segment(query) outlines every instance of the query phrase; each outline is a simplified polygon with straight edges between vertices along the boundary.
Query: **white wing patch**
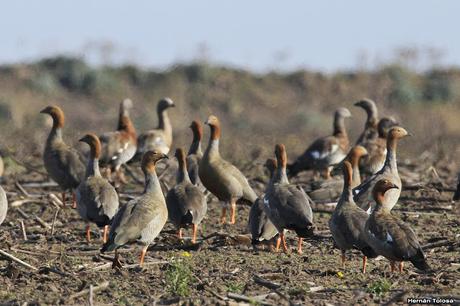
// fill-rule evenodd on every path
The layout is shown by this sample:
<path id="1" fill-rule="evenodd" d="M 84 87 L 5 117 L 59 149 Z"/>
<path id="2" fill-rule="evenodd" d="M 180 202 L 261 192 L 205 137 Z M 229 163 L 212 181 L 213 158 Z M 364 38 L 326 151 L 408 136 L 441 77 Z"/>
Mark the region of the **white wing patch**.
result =
<path id="1" fill-rule="evenodd" d="M 387 232 L 387 236 L 386 239 L 387 243 L 392 243 L 393 241 L 393 239 L 391 235 Z"/>
<path id="2" fill-rule="evenodd" d="M 366 212 L 369 216 L 372 212 L 372 207 L 370 206 Z"/>
<path id="3" fill-rule="evenodd" d="M 331 146 L 331 152 L 334 152 L 338 150 L 339 146 L 340 145 L 334 144 Z"/>
<path id="4" fill-rule="evenodd" d="M 319 151 L 313 151 L 309 154 L 315 159 L 319 159 L 321 155 Z"/>
<path id="5" fill-rule="evenodd" d="M 264 206 L 265 205 L 269 208 L 270 208 L 268 199 L 265 197 L 263 199 Z"/>

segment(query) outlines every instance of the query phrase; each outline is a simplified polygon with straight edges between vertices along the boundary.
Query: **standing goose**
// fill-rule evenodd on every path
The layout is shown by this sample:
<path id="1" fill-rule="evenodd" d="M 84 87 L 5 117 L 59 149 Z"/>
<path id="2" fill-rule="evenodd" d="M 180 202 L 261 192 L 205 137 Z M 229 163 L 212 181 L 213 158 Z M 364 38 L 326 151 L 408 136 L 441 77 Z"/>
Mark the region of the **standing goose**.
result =
<path id="1" fill-rule="evenodd" d="M 129 111 L 133 106 L 131 99 L 125 99 L 120 103 L 119 117 L 117 131 L 113 132 L 108 132 L 101 135 L 100 138 L 102 149 L 100 160 L 102 166 L 108 166 L 109 178 L 112 170 L 116 172 L 117 179 L 123 183 L 127 183 L 122 171 L 121 166 L 131 160 L 136 152 L 137 144 L 136 131 L 129 115 Z"/>
<path id="2" fill-rule="evenodd" d="M 207 209 L 207 205 L 206 198 L 197 186 L 193 185 L 191 181 L 187 170 L 186 157 L 183 149 L 180 148 L 176 150 L 175 157 L 177 158 L 179 165 L 177 176 L 177 182 L 176 186 L 168 191 L 166 200 L 169 218 L 178 230 L 178 237 L 182 240 L 182 229 L 189 225 L 192 225 L 193 233 L 192 243 L 196 243 L 197 228 L 205 216 Z"/>
<path id="3" fill-rule="evenodd" d="M 387 140 L 387 152 L 384 166 L 378 172 L 371 176 L 361 184 L 353 189 L 354 199 L 358 206 L 367 211 L 374 208 L 374 201 L 372 197 L 372 190 L 377 182 L 383 179 L 387 179 L 398 187 L 388 191 L 385 195 L 385 200 L 391 210 L 398 200 L 401 192 L 401 180 L 398 173 L 397 164 L 397 159 L 396 154 L 398 141 L 406 136 L 410 135 L 403 127 L 392 127 L 388 133 Z"/>
<path id="4" fill-rule="evenodd" d="M 0 225 L 2 224 L 6 217 L 8 208 L 8 203 L 7 199 L 6 194 L 3 188 L 0 185 Z"/>
<path id="5" fill-rule="evenodd" d="M 226 211 L 229 204 L 231 208 L 231 219 L 230 224 L 235 224 L 236 206 L 237 201 L 243 201 L 250 202 L 251 206 L 255 202 L 257 198 L 256 194 L 249 184 L 245 176 L 233 165 L 221 157 L 219 151 L 219 142 L 221 130 L 219 119 L 212 114 L 205 123 L 210 126 L 211 132 L 208 146 L 199 165 L 199 177 L 204 186 L 221 201 L 223 205 L 221 219 L 221 223 L 226 223 Z"/>
<path id="6" fill-rule="evenodd" d="M 75 195 L 73 192 L 84 178 L 85 172 L 85 167 L 79 156 L 78 152 L 69 146 L 63 141 L 62 134 L 62 130 L 65 120 L 63 111 L 58 106 L 48 106 L 39 113 L 47 114 L 51 116 L 53 120 L 53 125 L 46 142 L 43 157 L 45 167 L 50 177 L 59 185 L 62 190 L 62 200 L 65 204 L 65 192 L 68 190 L 72 190 L 72 204 L 75 209 L 76 205 Z"/>
<path id="7" fill-rule="evenodd" d="M 198 186 L 202 185 L 199 177 L 199 164 L 203 155 L 201 145 L 201 141 L 203 132 L 201 124 L 195 120 L 191 123 L 190 127 L 193 133 L 193 140 L 191 144 L 188 152 L 187 161 L 187 168 L 190 179 L 193 184 Z"/>
<path id="8" fill-rule="evenodd" d="M 157 113 L 159 122 L 157 129 L 153 129 L 143 133 L 138 137 L 138 143 L 137 154 L 141 156 L 145 152 L 154 150 L 160 152 L 167 155 L 169 151 L 172 144 L 172 140 L 173 136 L 172 132 L 172 128 L 168 114 L 167 110 L 172 107 L 176 107 L 174 103 L 170 98 L 163 98 L 158 102 L 157 109 Z"/>
<path id="9" fill-rule="evenodd" d="M 248 227 L 252 237 L 252 243 L 255 249 L 258 243 L 265 240 L 269 240 L 273 238 L 278 232 L 273 224 L 270 220 L 265 212 L 263 199 L 265 195 L 261 195 L 251 207 L 249 217 Z M 277 161 L 272 158 L 266 160 L 265 166 L 269 170 L 270 174 L 270 182 L 273 178 L 275 172 L 277 168 Z"/>
<path id="10" fill-rule="evenodd" d="M 351 249 L 359 249 L 363 254 L 363 263 L 362 270 L 364 274 L 366 271 L 366 267 L 367 257 L 375 257 L 377 256 L 373 250 L 365 241 L 363 235 L 364 228 L 369 215 L 363 210 L 357 206 L 353 199 L 352 190 L 352 165 L 346 160 L 343 165 L 344 184 L 342 194 L 329 222 L 329 227 L 335 243 L 342 253 L 341 259 L 343 268 L 345 261 L 345 251 Z"/>
<path id="11" fill-rule="evenodd" d="M 397 125 L 397 122 L 392 118 L 385 117 L 379 120 L 378 127 L 378 137 L 371 142 L 369 141 L 365 144 L 368 151 L 368 155 L 362 159 L 360 165 L 363 172 L 368 175 L 372 175 L 379 171 L 384 165 L 387 151 L 386 146 L 388 131 L 390 128 Z"/>
<path id="12" fill-rule="evenodd" d="M 294 176 L 298 173 L 304 170 L 312 169 L 316 171 L 324 171 L 324 175 L 326 179 L 330 179 L 330 173 L 333 165 L 337 164 L 343 160 L 347 154 L 349 149 L 349 141 L 344 122 L 345 118 L 351 117 L 350 111 L 346 108 L 341 107 L 337 109 L 334 116 L 333 131 L 333 135 L 320 138 L 314 141 L 301 156 L 299 156 L 295 162 L 289 166 L 289 175 Z"/>
<path id="13" fill-rule="evenodd" d="M 366 112 L 367 116 L 363 131 L 359 137 L 356 143 L 358 145 L 364 146 L 367 150 L 367 143 L 375 141 L 378 136 L 378 121 L 379 123 L 378 114 L 378 110 L 375 102 L 369 99 L 363 99 L 356 102 L 354 105 L 361 108 Z"/>
<path id="14" fill-rule="evenodd" d="M 393 189 L 400 189 L 397 185 L 386 179 L 377 181 L 372 192 L 376 205 L 374 210 L 367 221 L 365 227 L 364 235 L 367 242 L 377 254 L 385 257 L 391 261 L 391 265 L 392 273 L 394 270 L 394 261 L 400 262 L 398 271 L 402 272 L 404 261 L 410 261 L 414 266 L 423 271 L 428 271 L 430 268 L 426 261 L 425 255 L 413 230 L 408 225 L 398 218 L 390 213 L 392 206 L 385 200 L 385 193 Z"/>
<path id="15" fill-rule="evenodd" d="M 121 267 L 118 257 L 117 249 L 125 244 L 139 240 L 144 246 L 142 249 L 140 259 L 140 266 L 143 265 L 145 255 L 148 247 L 158 235 L 166 223 L 168 216 L 168 212 L 164 196 L 155 169 L 156 164 L 160 159 L 169 158 L 165 154 L 155 151 L 147 151 L 142 158 L 141 167 L 145 177 L 145 188 L 143 194 L 139 197 L 130 201 L 119 209 L 113 220 L 109 235 L 109 239 L 102 247 L 101 252 L 110 251 L 115 250 L 114 267 Z"/>
<path id="16" fill-rule="evenodd" d="M 344 185 L 343 179 L 341 180 L 328 180 L 324 181 L 312 191 L 308 194 L 313 201 L 318 201 L 322 202 L 327 201 L 333 201 L 340 197 L 342 193 Z M 351 163 L 352 169 L 352 174 L 351 189 L 361 184 L 361 179 L 359 165 L 361 158 L 367 155 L 367 151 L 363 146 L 357 145 L 351 149 L 347 156 L 345 160 Z"/>
<path id="17" fill-rule="evenodd" d="M 285 240 L 285 230 L 292 230 L 296 232 L 298 236 L 298 253 L 302 253 L 302 239 L 312 235 L 313 229 L 313 214 L 310 205 L 311 200 L 305 192 L 300 186 L 293 185 L 289 183 L 286 173 L 287 156 L 285 146 L 281 144 L 275 146 L 275 151 L 278 167 L 275 176 L 271 181 L 263 199 L 265 205 L 264 208 L 270 220 L 274 225 L 279 233 L 279 238 L 277 244 L 278 251 L 280 242 L 282 242 L 284 251 L 289 252 Z"/>
<path id="18" fill-rule="evenodd" d="M 101 175 L 99 168 L 99 160 L 101 152 L 101 145 L 97 136 L 91 133 L 84 136 L 80 141 L 86 143 L 90 146 L 90 155 L 87 165 L 85 179 L 81 182 L 76 191 L 77 204 L 77 208 L 80 215 L 87 223 L 86 232 L 86 236 L 88 243 L 90 240 L 90 227 L 89 222 L 94 222 L 99 227 L 104 227 L 103 240 L 104 244 L 107 240 L 108 227 L 116 213 L 118 209 L 119 203 L 118 195 L 112 185 L 105 179 Z"/>

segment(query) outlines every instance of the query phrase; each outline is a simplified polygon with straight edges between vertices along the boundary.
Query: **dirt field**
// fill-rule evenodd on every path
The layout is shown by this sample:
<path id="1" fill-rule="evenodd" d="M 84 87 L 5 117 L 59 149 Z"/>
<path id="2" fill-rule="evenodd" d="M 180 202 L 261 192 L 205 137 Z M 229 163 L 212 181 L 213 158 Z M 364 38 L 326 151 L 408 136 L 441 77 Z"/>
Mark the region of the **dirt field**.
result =
<path id="1" fill-rule="evenodd" d="M 254 251 L 250 245 L 246 229 L 249 207 L 243 206 L 238 207 L 237 224 L 222 226 L 217 223 L 221 206 L 213 199 L 209 204 L 208 214 L 203 223 L 199 243 L 193 247 L 189 242 L 190 230 L 186 231 L 185 242 L 178 241 L 171 225 L 167 225 L 147 254 L 146 265 L 142 270 L 137 267 L 129 267 L 138 263 L 139 247 L 132 245 L 121 251 L 124 267 L 122 271 L 112 270 L 110 260 L 113 254 L 100 255 L 101 240 L 99 230 L 93 226 L 93 240 L 87 245 L 84 236 L 84 223 L 80 221 L 76 211 L 67 206 L 58 210 L 59 204 L 49 198 L 50 192 L 60 196 L 58 188 L 44 185 L 48 180 L 44 175 L 26 169 L 21 174 L 4 178 L 3 186 L 8 193 L 10 206 L 7 218 L 0 228 L 0 249 L 33 266 L 25 267 L 0 255 L 0 304 L 12 305 L 39 304 L 89 304 L 91 299 L 93 304 L 233 304 L 241 302 L 257 305 L 302 304 L 375 304 L 404 301 L 409 297 L 444 296 L 460 296 L 460 233 L 459 204 L 451 202 L 456 179 L 456 166 L 446 160 L 435 161 L 428 155 L 421 155 L 418 160 L 400 162 L 403 190 L 399 205 L 393 210 L 414 228 L 421 242 L 425 246 L 429 264 L 434 268 L 435 274 L 419 275 L 411 264 L 407 263 L 403 274 L 389 274 L 389 263 L 385 259 L 369 261 L 367 274 L 360 273 L 361 259 L 357 252 L 349 253 L 345 269 L 339 266 L 339 251 L 332 248 L 332 241 L 327 224 L 331 214 L 327 212 L 315 212 L 316 238 L 304 241 L 304 255 L 269 252 L 265 250 Z M 260 163 L 241 166 L 259 195 L 267 179 Z M 120 189 L 122 203 L 142 191 L 142 185 L 131 179 L 131 184 Z M 174 175 L 174 167 L 170 167 L 162 178 L 171 187 Z M 27 161 L 29 166 L 39 167 L 41 161 L 38 156 Z M 308 187 L 307 175 L 293 180 Z M 296 238 L 291 232 L 288 243 L 294 248 Z M 140 172 L 135 165 L 131 165 L 134 174 L 142 179 Z M 27 239 L 23 237 L 20 222 L 24 223 Z M 28 198 L 30 202 L 16 202 Z"/>

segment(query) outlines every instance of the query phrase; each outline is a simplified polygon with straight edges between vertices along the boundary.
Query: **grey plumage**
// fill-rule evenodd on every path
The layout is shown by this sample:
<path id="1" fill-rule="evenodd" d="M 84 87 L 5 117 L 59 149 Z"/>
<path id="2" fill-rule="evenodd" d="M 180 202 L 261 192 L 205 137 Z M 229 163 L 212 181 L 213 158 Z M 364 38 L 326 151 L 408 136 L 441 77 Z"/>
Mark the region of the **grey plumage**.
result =
<path id="1" fill-rule="evenodd" d="M 199 165 L 199 176 L 204 186 L 221 201 L 224 206 L 223 211 L 223 217 L 228 204 L 232 209 L 232 218 L 231 223 L 234 223 L 235 219 L 236 202 L 245 202 L 252 205 L 256 200 L 257 196 L 244 175 L 233 165 L 221 157 L 219 151 L 220 123 L 217 117 L 210 115 L 206 123 L 211 126 L 211 137 L 207 148 Z M 226 218 L 222 218 L 223 223 Z"/>
<path id="2" fill-rule="evenodd" d="M 92 134 L 88 134 L 79 141 L 86 142 L 91 148 L 91 152 L 87 167 L 85 178 L 78 187 L 76 192 L 77 198 L 77 209 L 81 217 L 87 221 L 96 223 L 97 226 L 101 227 L 110 224 L 118 209 L 119 203 L 118 195 L 113 186 L 105 179 L 100 174 L 98 161 L 100 154 L 100 143 L 96 135 Z"/>
<path id="3" fill-rule="evenodd" d="M 284 145 L 277 145 L 275 150 L 278 166 L 275 177 L 272 180 L 267 190 L 263 200 L 265 205 L 265 210 L 268 216 L 278 231 L 282 234 L 284 230 L 292 230 L 296 232 L 299 237 L 307 237 L 311 235 L 313 231 L 313 215 L 310 204 L 311 200 L 305 192 L 300 186 L 290 184 L 286 175 L 286 165 L 287 157 Z"/>
<path id="4" fill-rule="evenodd" d="M 368 218 L 368 214 L 363 210 L 357 206 L 353 199 L 351 186 L 352 170 L 351 164 L 346 160 L 344 163 L 344 186 L 342 194 L 329 222 L 329 227 L 333 238 L 336 245 L 343 253 L 347 250 L 352 249 L 359 249 L 366 257 L 376 257 L 376 255 L 372 248 L 366 243 L 364 236 L 364 230 L 366 222 Z M 365 268 L 363 265 L 363 269 L 365 272 Z"/>
<path id="5" fill-rule="evenodd" d="M 278 232 L 276 228 L 270 220 L 265 212 L 264 203 L 263 199 L 265 195 L 261 195 L 251 207 L 249 215 L 248 227 L 252 237 L 252 244 L 255 245 L 261 241 L 265 240 L 269 240 L 273 238 Z M 272 159 L 268 159 L 265 165 L 268 169 L 270 173 L 270 180 L 274 178 L 274 173 L 277 167 L 276 160 Z"/>
<path id="6" fill-rule="evenodd" d="M 376 203 L 376 207 L 370 216 L 366 223 L 364 232 L 366 241 L 378 255 L 381 255 L 392 261 L 410 261 L 418 268 L 427 272 L 430 268 L 426 261 L 425 255 L 413 230 L 408 225 L 398 218 L 391 214 L 391 205 L 384 202 L 384 194 L 389 190 L 398 188 L 397 185 L 388 180 L 383 179 L 378 181 L 373 189 L 373 197 Z"/>
<path id="7" fill-rule="evenodd" d="M 137 152 L 136 155 L 140 156 L 144 153 L 150 150 L 153 151 L 157 151 L 166 154 L 168 153 L 172 144 L 172 136 L 173 138 L 172 128 L 169 117 L 167 111 L 170 108 L 175 106 L 174 102 L 169 98 L 163 98 L 158 102 L 157 109 L 158 121 L 158 128 L 149 130 L 139 135 L 138 140 Z"/>
<path id="8" fill-rule="evenodd" d="M 194 229 L 193 242 L 196 238 L 196 226 L 202 222 L 207 210 L 207 205 L 206 198 L 199 188 L 191 183 L 187 170 L 187 167 L 184 150 L 178 148 L 175 155 L 179 163 L 179 167 L 177 177 L 177 185 L 168 191 L 166 199 L 168 210 L 169 219 L 179 230 L 189 225 L 193 225 Z"/>
<path id="9" fill-rule="evenodd" d="M 168 215 L 166 204 L 157 175 L 155 171 L 155 163 L 168 156 L 155 151 L 149 151 L 143 155 L 142 164 L 142 169 L 145 175 L 145 189 L 143 194 L 139 197 L 130 201 L 119 209 L 113 220 L 109 236 L 109 240 L 103 245 L 102 252 L 114 250 L 123 245 L 138 240 L 143 244 L 147 246 L 156 238 L 167 221 Z"/>
<path id="10" fill-rule="evenodd" d="M 47 139 L 43 156 L 44 165 L 49 175 L 62 189 L 64 191 L 77 188 L 79 184 L 84 178 L 85 168 L 80 156 L 77 151 L 72 148 L 65 143 L 62 138 L 62 129 L 64 125 L 64 114 L 60 108 L 56 106 L 48 106 L 40 112 L 42 113 L 49 114 L 53 119 L 53 126 Z"/>

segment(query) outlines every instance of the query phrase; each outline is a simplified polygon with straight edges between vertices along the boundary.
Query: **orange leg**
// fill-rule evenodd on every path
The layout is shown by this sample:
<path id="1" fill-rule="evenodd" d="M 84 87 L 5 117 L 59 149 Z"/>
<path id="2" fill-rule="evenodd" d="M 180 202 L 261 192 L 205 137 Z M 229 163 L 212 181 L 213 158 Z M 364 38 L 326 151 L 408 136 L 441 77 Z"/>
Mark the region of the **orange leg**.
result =
<path id="1" fill-rule="evenodd" d="M 236 204 L 234 201 L 231 205 L 231 219 L 230 224 L 235 224 L 236 222 Z"/>
<path id="2" fill-rule="evenodd" d="M 91 238 L 90 226 L 89 223 L 86 227 L 86 239 L 88 243 L 90 242 Z"/>
<path id="3" fill-rule="evenodd" d="M 192 224 L 193 230 L 192 239 L 192 243 L 196 244 L 194 243 L 196 243 L 197 233 L 197 226 L 196 224 Z"/>
<path id="4" fill-rule="evenodd" d="M 105 225 L 103 229 L 103 243 L 106 243 L 108 238 L 108 232 L 109 226 L 107 225 Z"/>
<path id="5" fill-rule="evenodd" d="M 298 238 L 298 246 L 297 250 L 298 254 L 302 254 L 302 244 L 303 238 L 299 237 Z"/>
<path id="6" fill-rule="evenodd" d="M 75 209 L 77 208 L 76 196 L 75 192 L 72 192 L 72 208 Z"/>
<path id="7" fill-rule="evenodd" d="M 402 273 L 403 271 L 404 266 L 404 262 L 400 261 L 402 262 L 399 262 L 399 272 Z"/>
<path id="8" fill-rule="evenodd" d="M 284 252 L 287 253 L 289 253 L 289 250 L 287 246 L 284 233 L 280 233 L 280 236 Z"/>
<path id="9" fill-rule="evenodd" d="M 345 263 L 346 259 L 345 251 L 342 251 L 341 256 L 341 267 L 343 268 L 345 267 Z"/>
<path id="10" fill-rule="evenodd" d="M 362 273 L 366 273 L 367 257 L 368 256 L 363 256 L 362 265 L 363 263 L 362 269 Z"/>
<path id="11" fill-rule="evenodd" d="M 281 243 L 281 238 L 279 235 L 276 242 L 276 246 L 275 251 L 278 252 L 279 252 Z"/>
<path id="12" fill-rule="evenodd" d="M 144 260 L 147 250 L 148 246 L 146 246 L 142 248 L 140 257 L 140 261 L 139 266 L 142 267 L 144 262 Z"/>
<path id="13" fill-rule="evenodd" d="M 222 210 L 220 221 L 221 224 L 225 224 L 226 222 L 226 218 L 227 208 L 225 207 L 223 207 Z"/>
<path id="14" fill-rule="evenodd" d="M 179 239 L 183 239 L 182 230 L 182 228 L 179 228 L 177 234 Z"/>
<path id="15" fill-rule="evenodd" d="M 65 201 L 66 197 L 65 196 L 65 192 L 62 192 L 61 195 L 62 201 L 62 205 L 65 206 Z"/>
<path id="16" fill-rule="evenodd" d="M 327 169 L 326 167 L 325 174 L 325 179 L 327 180 L 331 179 L 331 169 L 329 166 Z"/>
<path id="17" fill-rule="evenodd" d="M 390 261 L 390 267 L 392 274 L 395 270 L 395 262 L 394 261 Z"/>

